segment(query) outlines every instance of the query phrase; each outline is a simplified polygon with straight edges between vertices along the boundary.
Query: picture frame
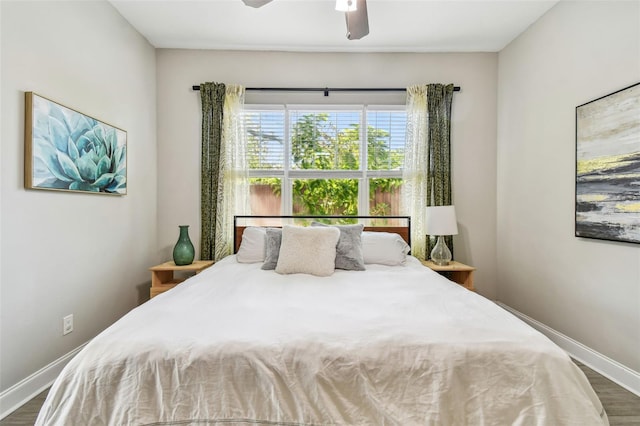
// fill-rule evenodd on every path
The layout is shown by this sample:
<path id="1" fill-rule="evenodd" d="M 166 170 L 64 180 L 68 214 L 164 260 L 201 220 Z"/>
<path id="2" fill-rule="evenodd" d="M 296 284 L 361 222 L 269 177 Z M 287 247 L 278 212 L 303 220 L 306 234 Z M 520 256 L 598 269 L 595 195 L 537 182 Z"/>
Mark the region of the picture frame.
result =
<path id="1" fill-rule="evenodd" d="M 632 243 L 640 243 L 640 82 L 624 88 L 576 107 L 576 160 L 575 203 L 575 236 L 580 237 Z"/>
<path id="2" fill-rule="evenodd" d="M 82 113 L 32 92 L 25 92 L 25 122 L 24 183 L 26 189 L 33 189 L 115 195 L 127 195 L 127 132 L 93 117 Z"/>

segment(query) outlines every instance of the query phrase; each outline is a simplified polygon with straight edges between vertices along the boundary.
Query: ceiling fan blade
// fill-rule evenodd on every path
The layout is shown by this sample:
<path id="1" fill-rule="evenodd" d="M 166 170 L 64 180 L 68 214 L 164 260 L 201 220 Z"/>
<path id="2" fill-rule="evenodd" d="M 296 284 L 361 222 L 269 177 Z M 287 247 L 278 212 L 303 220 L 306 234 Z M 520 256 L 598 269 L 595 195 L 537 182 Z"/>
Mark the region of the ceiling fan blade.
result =
<path id="1" fill-rule="evenodd" d="M 357 2 L 357 9 L 353 11 L 345 12 L 345 15 L 347 27 L 347 39 L 352 40 L 359 39 L 369 34 L 369 29 L 367 9 L 366 0 L 353 0 Z"/>
<path id="2" fill-rule="evenodd" d="M 273 0 L 242 0 L 244 4 L 251 7 L 258 8 L 263 6 L 272 1 Z"/>

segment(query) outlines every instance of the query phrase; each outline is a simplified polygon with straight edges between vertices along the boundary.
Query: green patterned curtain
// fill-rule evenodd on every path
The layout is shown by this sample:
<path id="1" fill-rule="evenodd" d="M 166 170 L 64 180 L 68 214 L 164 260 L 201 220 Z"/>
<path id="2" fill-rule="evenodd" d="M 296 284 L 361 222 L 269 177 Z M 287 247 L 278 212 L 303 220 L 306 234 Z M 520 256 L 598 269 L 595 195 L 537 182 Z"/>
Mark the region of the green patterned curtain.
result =
<path id="1" fill-rule="evenodd" d="M 452 205 L 451 174 L 451 156 L 450 141 L 451 113 L 454 85 L 429 84 L 427 90 L 428 126 L 428 157 L 427 206 L 439 206 Z M 427 257 L 437 242 L 435 237 L 429 236 L 426 249 Z M 445 241 L 453 255 L 453 236 L 445 236 Z"/>
<path id="2" fill-rule="evenodd" d="M 212 82 L 200 84 L 201 102 L 202 106 L 201 185 L 201 243 L 200 256 L 202 260 L 213 260 L 215 249 L 216 222 L 218 203 L 218 195 L 220 162 L 220 151 L 222 135 L 223 115 L 223 110 L 225 95 L 225 84 Z"/>

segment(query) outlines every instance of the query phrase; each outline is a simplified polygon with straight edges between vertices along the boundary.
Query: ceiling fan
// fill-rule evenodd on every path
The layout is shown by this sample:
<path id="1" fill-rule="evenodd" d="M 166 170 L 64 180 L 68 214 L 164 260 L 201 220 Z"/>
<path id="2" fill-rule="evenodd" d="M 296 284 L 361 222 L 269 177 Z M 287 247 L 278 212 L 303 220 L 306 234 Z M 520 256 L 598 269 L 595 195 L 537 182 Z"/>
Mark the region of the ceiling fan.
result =
<path id="1" fill-rule="evenodd" d="M 366 0 L 337 0 L 336 10 L 344 11 L 345 15 L 347 30 L 346 37 L 350 40 L 360 39 L 369 34 L 369 29 L 367 9 Z M 242 0 L 245 5 L 256 8 L 261 7 L 271 2 L 273 0 Z"/>

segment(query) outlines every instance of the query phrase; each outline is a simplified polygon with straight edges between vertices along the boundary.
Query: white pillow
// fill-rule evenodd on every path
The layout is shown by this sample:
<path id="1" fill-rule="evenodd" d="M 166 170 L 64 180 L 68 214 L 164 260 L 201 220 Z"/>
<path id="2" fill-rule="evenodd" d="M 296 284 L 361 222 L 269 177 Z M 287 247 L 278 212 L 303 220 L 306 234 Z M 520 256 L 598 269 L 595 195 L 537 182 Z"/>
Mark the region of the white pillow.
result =
<path id="1" fill-rule="evenodd" d="M 319 276 L 331 276 L 335 269 L 336 247 L 341 233 L 336 227 L 306 227 L 287 225 L 282 227 L 282 238 L 278 261 L 275 269 L 276 273 L 285 274 L 304 273 Z"/>
<path id="2" fill-rule="evenodd" d="M 405 265 L 406 257 L 410 250 L 409 246 L 400 235 L 395 233 L 383 232 L 376 232 L 366 231 L 362 233 L 362 243 L 364 264 L 379 264 L 392 266 L 401 265 Z"/>
<path id="3" fill-rule="evenodd" d="M 258 227 L 246 227 L 243 232 L 241 244 L 236 255 L 236 258 L 239 263 L 256 263 L 265 261 L 265 250 L 266 228 Z"/>

